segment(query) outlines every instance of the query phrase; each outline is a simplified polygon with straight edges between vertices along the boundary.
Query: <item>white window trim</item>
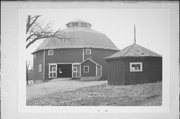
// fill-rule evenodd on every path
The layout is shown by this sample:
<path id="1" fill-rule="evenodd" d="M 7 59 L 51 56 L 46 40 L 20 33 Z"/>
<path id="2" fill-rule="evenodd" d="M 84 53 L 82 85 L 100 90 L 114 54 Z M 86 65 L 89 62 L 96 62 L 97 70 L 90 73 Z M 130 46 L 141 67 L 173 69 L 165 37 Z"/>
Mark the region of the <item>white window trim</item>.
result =
<path id="1" fill-rule="evenodd" d="M 85 73 L 89 73 L 89 67 L 90 66 L 85 66 L 83 68 L 83 72 Z M 88 69 L 88 71 L 85 71 L 85 68 L 87 67 Z"/>
<path id="2" fill-rule="evenodd" d="M 143 66 L 142 62 L 130 62 L 130 72 L 142 72 L 143 70 Z M 135 64 L 140 64 L 140 68 L 141 69 L 137 70 L 132 69 L 132 65 L 134 65 Z"/>
<path id="3" fill-rule="evenodd" d="M 101 74 L 100 77 L 102 77 L 102 66 L 101 65 L 97 65 L 96 63 L 96 77 L 98 72 L 97 71 L 97 67 L 99 66 L 101 70 Z"/>
<path id="4" fill-rule="evenodd" d="M 78 71 L 78 68 L 77 67 L 73 67 L 73 71 L 76 72 Z M 74 71 L 74 69 L 75 69 L 75 70 Z"/>
<path id="5" fill-rule="evenodd" d="M 72 63 L 72 77 L 81 77 L 81 68 L 80 63 Z M 76 71 L 73 70 L 73 68 L 76 68 Z M 73 73 L 76 73 L 76 76 L 73 75 Z M 77 67 L 73 65 L 75 65 L 80 65 Z M 78 69 L 79 66 L 79 71 Z M 78 74 L 79 72 L 79 76 Z"/>
<path id="6" fill-rule="evenodd" d="M 52 63 L 54 64 L 49 64 L 49 78 L 57 78 L 57 68 L 57 64 Z M 55 69 L 55 71 L 52 70 L 51 72 L 50 69 L 51 66 L 55 66 L 56 71 Z M 56 75 L 55 77 L 51 76 L 50 73 L 55 73 Z"/>
<path id="7" fill-rule="evenodd" d="M 38 71 L 41 72 L 42 72 L 42 64 L 39 64 L 38 67 Z"/>
<path id="8" fill-rule="evenodd" d="M 48 55 L 51 56 L 49 55 L 54 55 L 54 50 L 48 50 Z"/>
<path id="9" fill-rule="evenodd" d="M 91 55 L 91 49 L 86 49 L 86 55 Z"/>

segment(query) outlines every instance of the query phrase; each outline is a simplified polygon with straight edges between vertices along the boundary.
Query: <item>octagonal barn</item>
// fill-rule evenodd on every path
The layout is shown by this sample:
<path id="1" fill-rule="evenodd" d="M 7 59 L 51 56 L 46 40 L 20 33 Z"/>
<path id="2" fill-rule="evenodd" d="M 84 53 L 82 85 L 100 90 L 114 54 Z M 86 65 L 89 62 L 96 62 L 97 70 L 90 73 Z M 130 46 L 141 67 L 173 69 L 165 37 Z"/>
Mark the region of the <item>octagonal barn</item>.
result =
<path id="1" fill-rule="evenodd" d="M 77 21 L 72 21 L 66 24 L 67 28 L 59 32 L 58 34 L 67 38 L 67 39 L 52 38 L 48 38 L 43 41 L 37 49 L 33 52 L 34 62 L 34 74 L 35 80 L 47 80 L 55 78 L 68 77 L 72 78 L 91 77 L 96 77 L 96 79 L 107 79 L 108 69 L 108 64 L 105 60 L 105 57 L 109 56 L 113 54 L 118 51 L 120 51 L 118 49 L 110 39 L 104 34 L 100 32 L 96 31 L 91 28 L 91 24 L 85 21 L 79 20 L 75 20 Z"/>
<path id="2" fill-rule="evenodd" d="M 108 84 L 113 85 L 122 85 L 131 84 L 146 83 L 153 82 L 162 81 L 162 56 L 143 47 L 135 43 L 118 52 L 108 57 L 106 57 L 107 62 L 108 62 L 110 67 L 109 72 Z"/>

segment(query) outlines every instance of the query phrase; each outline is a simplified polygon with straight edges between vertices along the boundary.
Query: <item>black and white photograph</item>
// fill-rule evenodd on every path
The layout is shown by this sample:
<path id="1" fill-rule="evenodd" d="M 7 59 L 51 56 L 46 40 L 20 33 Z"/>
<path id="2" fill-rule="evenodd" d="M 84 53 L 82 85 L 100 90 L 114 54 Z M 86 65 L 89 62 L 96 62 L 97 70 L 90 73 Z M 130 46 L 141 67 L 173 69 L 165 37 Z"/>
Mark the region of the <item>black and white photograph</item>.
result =
<path id="1" fill-rule="evenodd" d="M 27 15 L 26 32 L 27 36 L 26 40 L 27 58 L 31 58 L 26 60 L 26 78 L 27 82 L 26 91 L 26 104 L 31 105 L 44 106 L 48 105 L 55 106 L 160 106 L 162 103 L 162 67 L 163 55 L 167 55 L 166 46 L 159 46 L 158 42 L 162 42 L 169 39 L 168 11 L 148 10 L 99 10 L 89 9 L 85 10 L 81 9 L 76 10 L 70 9 L 67 10 L 59 10 L 42 15 Z"/>
<path id="2" fill-rule="evenodd" d="M 173 80 L 172 73 L 179 73 L 178 68 L 171 61 L 179 62 L 179 57 L 175 56 L 172 52 L 180 54 L 177 50 L 177 31 L 172 28 L 177 28 L 177 24 L 172 24 L 173 20 L 177 23 L 173 18 L 177 18 L 176 5 L 172 4 L 172 9 L 165 5 L 158 7 L 159 4 L 136 3 L 104 2 L 46 2 L 41 4 L 41 2 L 27 4 L 23 3 L 19 5 L 24 7 L 16 7 L 16 19 L 14 19 L 17 24 L 14 30 L 10 29 L 17 36 L 12 41 L 17 45 L 8 45 L 9 49 L 14 48 L 14 53 L 11 57 L 12 65 L 4 60 L 3 68 L 4 72 L 9 72 L 16 73 L 14 76 L 15 80 L 10 79 L 16 84 L 9 83 L 5 85 L 11 85 L 15 91 L 15 107 L 18 114 L 37 114 L 45 114 L 55 114 L 54 116 L 62 114 L 88 114 L 92 113 L 97 114 L 124 114 L 120 116 L 127 117 L 128 113 L 138 114 L 145 118 L 147 113 L 151 119 L 151 112 L 156 117 L 163 118 L 162 112 L 169 118 L 175 119 L 179 113 L 175 114 L 177 106 L 173 100 L 179 100 L 177 94 L 175 97 L 173 91 L 179 91 L 179 87 L 178 78 Z M 7 100 L 2 104 L 3 108 L 9 99 L 2 90 L 2 97 Z M 10 6 L 6 4 L 3 9 L 7 11 Z M 4 51 L 8 48 L 2 45 Z M 3 52 L 3 58 L 6 58 L 6 54 Z M 8 105 L 5 110 L 11 109 Z M 4 86 L 4 90 L 9 88 Z M 7 14 L 3 14 L 5 18 Z M 38 115 L 38 119 L 42 117 Z M 4 74 L 8 77 L 10 75 Z"/>

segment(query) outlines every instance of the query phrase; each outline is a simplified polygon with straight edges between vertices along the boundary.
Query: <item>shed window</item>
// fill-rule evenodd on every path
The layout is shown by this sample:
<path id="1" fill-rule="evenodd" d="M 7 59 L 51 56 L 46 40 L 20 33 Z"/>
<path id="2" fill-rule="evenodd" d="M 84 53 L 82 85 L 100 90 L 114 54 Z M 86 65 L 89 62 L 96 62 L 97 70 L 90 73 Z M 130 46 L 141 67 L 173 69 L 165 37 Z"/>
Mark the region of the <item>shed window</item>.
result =
<path id="1" fill-rule="evenodd" d="M 91 49 L 86 49 L 86 55 L 91 55 Z"/>
<path id="2" fill-rule="evenodd" d="M 40 64 L 38 68 L 38 71 L 41 72 L 42 72 L 42 64 Z"/>
<path id="3" fill-rule="evenodd" d="M 142 64 L 142 62 L 131 62 L 130 65 L 130 72 L 142 72 L 143 71 L 142 67 L 143 69 Z"/>
<path id="4" fill-rule="evenodd" d="M 83 69 L 84 73 L 89 73 L 89 66 L 84 66 Z"/>
<path id="5" fill-rule="evenodd" d="M 48 55 L 54 55 L 54 51 L 52 50 L 48 50 Z"/>

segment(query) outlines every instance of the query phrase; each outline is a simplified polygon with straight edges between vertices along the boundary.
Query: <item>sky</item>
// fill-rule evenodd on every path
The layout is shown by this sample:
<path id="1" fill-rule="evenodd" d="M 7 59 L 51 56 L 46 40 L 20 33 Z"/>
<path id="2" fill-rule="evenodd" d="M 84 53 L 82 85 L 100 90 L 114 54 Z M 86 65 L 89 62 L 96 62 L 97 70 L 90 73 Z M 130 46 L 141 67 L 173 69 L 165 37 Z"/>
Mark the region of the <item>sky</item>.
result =
<path id="1" fill-rule="evenodd" d="M 157 53 L 165 57 L 168 57 L 168 54 L 170 46 L 169 44 L 170 42 L 170 14 L 169 10 L 165 9 L 109 9 L 87 9 L 83 8 L 85 9 L 53 9 L 41 10 L 39 13 L 38 11 L 33 13 L 35 15 L 40 14 L 42 15 L 39 20 L 39 22 L 43 22 L 45 24 L 49 22 L 51 23 L 52 27 L 56 30 L 60 28 L 61 29 L 65 29 L 66 25 L 65 24 L 71 21 L 73 21 L 77 19 L 81 19 L 86 21 L 92 24 L 91 28 L 97 31 L 104 33 L 120 50 L 134 43 L 134 23 L 136 27 L 136 43 Z M 27 51 L 27 59 L 30 59 L 32 63 L 32 57 L 31 53 L 37 48 L 42 41 L 38 41 L 30 47 Z"/>

